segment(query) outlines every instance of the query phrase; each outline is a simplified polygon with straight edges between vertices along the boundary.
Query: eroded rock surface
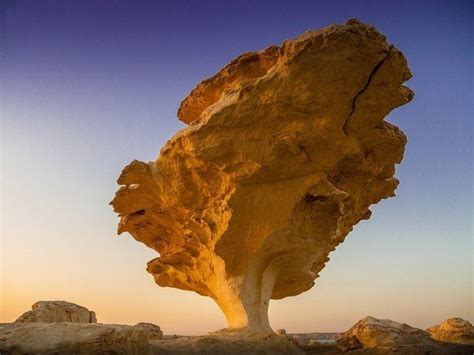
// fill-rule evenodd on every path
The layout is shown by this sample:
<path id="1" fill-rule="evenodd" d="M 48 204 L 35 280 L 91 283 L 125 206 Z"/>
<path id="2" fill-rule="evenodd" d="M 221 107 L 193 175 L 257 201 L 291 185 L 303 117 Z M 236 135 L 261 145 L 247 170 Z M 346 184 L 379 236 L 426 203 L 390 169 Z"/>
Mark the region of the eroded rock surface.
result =
<path id="1" fill-rule="evenodd" d="M 399 323 L 388 319 L 378 319 L 371 317 L 366 317 L 359 321 L 347 331 L 342 334 L 336 341 L 341 351 L 351 351 L 355 353 L 361 352 L 365 353 L 382 354 L 396 353 L 407 354 L 470 354 L 474 349 L 474 347 L 458 346 L 439 342 L 431 338 L 429 333 L 421 329 L 415 328 L 403 323 Z"/>
<path id="2" fill-rule="evenodd" d="M 18 318 L 15 322 L 21 323 L 22 322 L 65 322 L 88 323 L 96 323 L 97 321 L 95 313 L 86 308 L 70 302 L 62 301 L 39 301 L 32 306 L 32 310 L 26 312 Z"/>
<path id="3" fill-rule="evenodd" d="M 8 354 L 134 354 L 149 354 L 153 353 L 150 345 L 151 341 L 162 339 L 162 332 L 157 325 L 141 323 L 135 326 L 93 323 L 95 324 L 74 323 L 70 322 L 52 323 L 35 322 L 33 323 L 14 323 L 0 327 L 0 352 Z"/>
<path id="4" fill-rule="evenodd" d="M 433 326 L 427 329 L 427 331 L 431 336 L 434 339 L 445 342 L 452 343 L 467 344 L 474 345 L 474 328 L 470 322 L 461 318 L 451 318 L 438 325 Z"/>
<path id="5" fill-rule="evenodd" d="M 414 93 L 402 84 L 411 77 L 405 58 L 398 49 L 388 44 L 385 37 L 373 27 L 352 19 L 345 24 L 308 32 L 279 46 L 271 46 L 259 52 L 245 53 L 234 60 L 212 77 L 199 84 L 182 103 L 177 115 L 188 125 L 166 143 L 156 161 L 147 163 L 134 161 L 124 169 L 118 180 L 120 187 L 111 203 L 120 217 L 118 233 L 129 232 L 136 240 L 159 252 L 159 257 L 149 262 L 147 269 L 158 285 L 189 290 L 213 298 L 225 314 L 230 328 L 250 328 L 255 330 L 270 331 L 267 313 L 269 301 L 299 294 L 311 288 L 329 259 L 328 255 L 343 241 L 356 223 L 370 217 L 369 206 L 393 195 L 399 181 L 394 177 L 395 167 L 402 160 L 407 137 L 397 128 L 383 119 L 390 111 L 410 101 Z"/>
<path id="6" fill-rule="evenodd" d="M 429 335 L 426 331 L 386 319 L 382 320 L 371 317 L 366 317 L 359 321 L 350 329 L 341 335 L 337 342 L 344 349 L 346 343 L 349 344 L 348 349 L 360 348 L 361 347 L 367 348 L 382 347 L 387 347 L 394 348 L 411 344 L 415 344 L 432 343 L 431 339 Z"/>
<path id="7" fill-rule="evenodd" d="M 270 334 L 254 332 L 230 332 L 212 336 L 184 337 L 171 340 L 155 341 L 151 342 L 151 352 L 154 354 L 226 354 L 232 355 L 251 354 L 273 355 L 280 354 L 304 354 L 304 352 L 286 338 L 275 334 Z"/>

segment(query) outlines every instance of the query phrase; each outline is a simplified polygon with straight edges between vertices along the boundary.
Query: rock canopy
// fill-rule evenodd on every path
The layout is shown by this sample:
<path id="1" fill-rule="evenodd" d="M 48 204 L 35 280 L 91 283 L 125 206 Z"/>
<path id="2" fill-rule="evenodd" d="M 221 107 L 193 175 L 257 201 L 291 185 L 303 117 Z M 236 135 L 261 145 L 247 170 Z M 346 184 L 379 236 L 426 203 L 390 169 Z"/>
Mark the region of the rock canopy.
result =
<path id="1" fill-rule="evenodd" d="M 128 232 L 138 241 L 157 251 L 160 256 L 148 263 L 147 271 L 152 274 L 158 285 L 194 291 L 214 299 L 226 316 L 230 329 L 245 328 L 271 332 L 267 315 L 269 300 L 297 295 L 311 288 L 330 255 L 359 221 L 370 218 L 369 206 L 394 195 L 398 182 L 394 177 L 395 167 L 402 159 L 407 138 L 398 128 L 383 119 L 394 109 L 409 102 L 414 93 L 402 84 L 411 77 L 405 57 L 373 27 L 352 19 L 342 25 L 334 25 L 318 31 L 309 31 L 296 38 L 257 52 L 245 53 L 232 61 L 215 75 L 201 82 L 182 103 L 178 111 L 179 119 L 189 125 L 166 143 L 156 161 L 147 163 L 136 161 L 125 167 L 118 179 L 120 187 L 111 203 L 120 218 L 118 233 Z"/>
<path id="2" fill-rule="evenodd" d="M 32 310 L 26 312 L 14 322 L 19 323 L 44 322 L 48 323 L 57 322 L 93 323 L 97 323 L 95 312 L 91 311 L 84 307 L 65 301 L 39 301 L 32 306 Z"/>

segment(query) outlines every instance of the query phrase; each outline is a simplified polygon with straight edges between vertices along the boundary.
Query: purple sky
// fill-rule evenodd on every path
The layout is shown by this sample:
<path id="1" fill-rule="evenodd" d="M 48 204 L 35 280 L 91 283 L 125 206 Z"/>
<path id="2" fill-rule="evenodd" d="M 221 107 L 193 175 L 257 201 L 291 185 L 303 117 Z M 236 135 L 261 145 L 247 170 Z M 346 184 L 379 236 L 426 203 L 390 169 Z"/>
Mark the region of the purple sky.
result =
<path id="1" fill-rule="evenodd" d="M 473 320 L 472 285 L 472 119 L 473 109 L 472 64 L 474 1 L 71 1 L 4 1 L 0 3 L 1 98 L 2 200 L 2 321 L 10 321 L 40 298 L 68 298 L 96 310 L 101 321 L 130 322 L 149 319 L 174 332 L 198 333 L 225 326 L 217 308 L 193 293 L 159 288 L 145 271 L 145 263 L 156 255 L 128 237 L 114 237 L 117 219 L 107 204 L 117 187 L 115 181 L 122 168 L 133 159 L 154 160 L 162 144 L 183 126 L 175 116 L 180 102 L 194 86 L 241 53 L 277 44 L 306 30 L 319 28 L 355 17 L 374 25 L 405 53 L 414 76 L 407 84 L 417 93 L 413 102 L 393 112 L 388 119 L 404 131 L 409 138 L 404 161 L 396 171 L 401 183 L 396 197 L 375 207 L 371 221 L 361 223 L 334 254 L 314 289 L 303 295 L 272 303 L 270 314 L 273 326 L 295 331 L 342 330 L 369 313 L 423 327 L 455 315 Z M 187 313 L 166 312 L 169 303 L 177 302 Z M 121 294 L 112 304 L 132 312 L 111 310 L 111 296 Z M 203 309 L 190 317 L 196 305 Z"/>

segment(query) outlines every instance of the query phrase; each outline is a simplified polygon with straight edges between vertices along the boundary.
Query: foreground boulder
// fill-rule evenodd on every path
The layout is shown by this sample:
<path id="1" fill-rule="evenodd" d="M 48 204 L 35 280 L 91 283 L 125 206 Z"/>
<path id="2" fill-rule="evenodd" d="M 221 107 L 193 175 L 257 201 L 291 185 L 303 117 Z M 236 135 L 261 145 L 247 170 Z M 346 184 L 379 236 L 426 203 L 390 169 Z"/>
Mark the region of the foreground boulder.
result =
<path id="1" fill-rule="evenodd" d="M 32 323 L 14 323 L 0 327 L 0 352 L 10 354 L 108 354 L 112 353 L 121 354 L 150 354 L 150 341 L 162 339 L 162 332 L 157 325 L 141 323 L 135 326 L 104 324 L 91 324 L 64 322 L 60 323 L 47 323 L 36 322 Z"/>
<path id="2" fill-rule="evenodd" d="M 155 250 L 159 256 L 148 263 L 147 271 L 152 274 L 158 285 L 193 291 L 212 298 L 222 310 L 231 329 L 244 328 L 272 333 L 268 319 L 268 301 L 297 295 L 310 289 L 329 259 L 329 254 L 341 243 L 357 223 L 370 217 L 370 206 L 393 195 L 399 181 L 394 177 L 395 167 L 402 160 L 407 139 L 398 128 L 383 120 L 392 110 L 409 102 L 414 93 L 402 84 L 411 77 L 405 56 L 372 26 L 351 19 L 346 23 L 308 32 L 275 46 L 239 56 L 216 74 L 197 85 L 182 103 L 178 112 L 179 119 L 189 125 L 169 140 L 162 149 L 157 160 L 149 163 L 134 161 L 123 170 L 118 180 L 120 187 L 111 203 L 120 218 L 118 233 L 128 232 L 138 241 Z"/>
<path id="3" fill-rule="evenodd" d="M 386 319 L 381 320 L 371 317 L 367 317 L 357 322 L 352 328 L 342 334 L 336 341 L 340 350 L 345 352 L 352 350 L 356 352 L 360 351 L 377 354 L 383 354 L 395 352 L 406 354 L 467 354 L 474 350 L 472 347 L 454 346 L 436 341 L 431 338 L 429 333 L 420 329 Z"/>
<path id="4" fill-rule="evenodd" d="M 39 301 L 32 306 L 32 310 L 26 312 L 18 318 L 15 322 L 20 323 L 27 322 L 25 323 L 36 322 L 45 322 L 49 323 L 54 322 L 64 322 L 87 323 L 96 323 L 97 321 L 95 313 L 86 308 L 70 302 L 62 301 Z"/>
<path id="5" fill-rule="evenodd" d="M 340 336 L 337 342 L 340 346 L 342 350 L 358 348 L 362 347 L 366 348 L 385 347 L 395 348 L 400 346 L 404 346 L 408 344 L 424 344 L 431 343 L 431 339 L 428 333 L 420 329 L 386 319 L 382 320 L 371 317 L 366 317 L 359 321 L 351 328 Z"/>
<path id="6" fill-rule="evenodd" d="M 461 318 L 451 318 L 438 325 L 433 326 L 427 329 L 427 331 L 431 336 L 434 339 L 445 342 L 452 343 L 467 344 L 474 345 L 474 328 L 470 322 Z"/>

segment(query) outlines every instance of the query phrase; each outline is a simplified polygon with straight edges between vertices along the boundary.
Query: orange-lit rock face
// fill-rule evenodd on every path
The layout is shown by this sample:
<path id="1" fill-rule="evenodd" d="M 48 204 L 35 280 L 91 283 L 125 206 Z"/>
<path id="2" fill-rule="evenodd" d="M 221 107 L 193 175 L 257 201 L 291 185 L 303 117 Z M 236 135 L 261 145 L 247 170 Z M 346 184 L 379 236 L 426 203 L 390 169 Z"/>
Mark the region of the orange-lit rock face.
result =
<path id="1" fill-rule="evenodd" d="M 163 148 L 157 161 L 148 163 L 134 161 L 124 169 L 117 182 L 122 185 L 111 204 L 120 217 L 118 233 L 127 232 L 161 255 L 147 264 L 158 285 L 194 291 L 213 298 L 225 313 L 230 328 L 247 328 L 270 331 L 267 314 L 268 300 L 296 295 L 309 289 L 328 260 L 328 256 L 360 220 L 370 218 L 369 206 L 393 195 L 398 182 L 394 177 L 394 166 L 402 160 L 406 138 L 398 128 L 384 121 L 384 117 L 393 109 L 410 101 L 414 94 L 401 84 L 412 76 L 403 55 L 374 28 L 351 19 L 347 24 L 307 32 L 296 38 L 256 53 L 247 53 L 237 58 L 215 75 L 199 84 L 183 102 L 178 112 L 179 118 L 190 126 L 177 133 Z"/>
<path id="2" fill-rule="evenodd" d="M 438 325 L 433 326 L 427 329 L 433 339 L 445 342 L 452 343 L 466 344 L 470 345 L 474 345 L 474 328 L 470 322 L 461 318 L 452 318 L 445 321 Z"/>

